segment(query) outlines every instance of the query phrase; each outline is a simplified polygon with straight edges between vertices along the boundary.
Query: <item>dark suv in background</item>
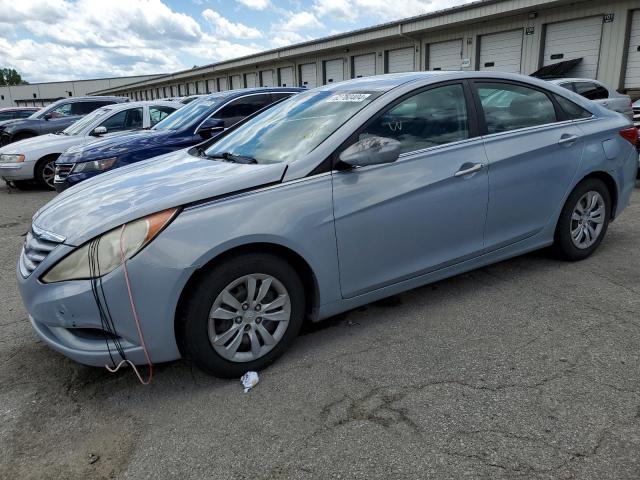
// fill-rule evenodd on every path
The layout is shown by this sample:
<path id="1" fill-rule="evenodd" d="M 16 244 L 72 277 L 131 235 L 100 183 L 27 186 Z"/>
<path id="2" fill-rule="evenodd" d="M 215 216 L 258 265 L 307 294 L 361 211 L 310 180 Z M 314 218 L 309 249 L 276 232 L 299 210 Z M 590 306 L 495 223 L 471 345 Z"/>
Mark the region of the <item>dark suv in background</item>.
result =
<path id="1" fill-rule="evenodd" d="M 74 97 L 59 100 L 35 112 L 27 118 L 17 119 L 0 122 L 0 147 L 13 142 L 48 133 L 54 133 L 63 130 L 78 119 L 95 110 L 106 105 L 128 101 L 128 98 L 111 96 L 89 96 L 85 97 Z"/>
<path id="2" fill-rule="evenodd" d="M 40 107 L 5 107 L 0 109 L 0 122 L 17 119 L 23 119 L 28 117 L 32 115 L 40 109 Z"/>

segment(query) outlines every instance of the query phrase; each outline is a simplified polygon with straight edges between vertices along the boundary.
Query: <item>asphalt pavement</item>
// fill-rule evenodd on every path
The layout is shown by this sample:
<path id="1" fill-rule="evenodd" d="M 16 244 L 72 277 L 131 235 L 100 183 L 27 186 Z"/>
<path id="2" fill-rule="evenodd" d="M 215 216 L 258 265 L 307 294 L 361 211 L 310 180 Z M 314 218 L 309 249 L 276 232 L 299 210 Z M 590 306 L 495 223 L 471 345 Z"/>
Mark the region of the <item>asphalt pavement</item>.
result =
<path id="1" fill-rule="evenodd" d="M 260 373 L 260 383 L 245 395 L 238 380 L 215 380 L 182 361 L 158 366 L 151 386 L 141 386 L 129 369 L 116 374 L 76 364 L 42 344 L 31 329 L 16 286 L 15 267 L 23 238 L 34 212 L 55 194 L 36 190 L 10 193 L 0 186 L 0 479 L 435 479 L 640 479 L 640 188 L 636 189 L 631 206 L 612 224 L 597 254 L 577 264 L 559 261 L 546 251 L 537 252 L 430 285 L 307 328 L 294 347 L 270 368 Z"/>

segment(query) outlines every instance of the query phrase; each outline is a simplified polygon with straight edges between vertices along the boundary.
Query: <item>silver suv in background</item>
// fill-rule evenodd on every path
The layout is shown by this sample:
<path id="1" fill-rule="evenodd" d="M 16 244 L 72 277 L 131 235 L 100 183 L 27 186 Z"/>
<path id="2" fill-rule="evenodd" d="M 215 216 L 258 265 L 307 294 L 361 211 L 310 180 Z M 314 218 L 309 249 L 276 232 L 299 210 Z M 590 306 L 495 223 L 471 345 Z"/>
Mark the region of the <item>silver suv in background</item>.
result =
<path id="1" fill-rule="evenodd" d="M 568 89 L 611 110 L 621 113 L 633 121 L 633 112 L 631 98 L 627 95 L 619 93 L 616 91 L 607 87 L 600 82 L 592 79 L 574 78 L 565 78 L 561 79 L 551 80 L 551 82 Z"/>

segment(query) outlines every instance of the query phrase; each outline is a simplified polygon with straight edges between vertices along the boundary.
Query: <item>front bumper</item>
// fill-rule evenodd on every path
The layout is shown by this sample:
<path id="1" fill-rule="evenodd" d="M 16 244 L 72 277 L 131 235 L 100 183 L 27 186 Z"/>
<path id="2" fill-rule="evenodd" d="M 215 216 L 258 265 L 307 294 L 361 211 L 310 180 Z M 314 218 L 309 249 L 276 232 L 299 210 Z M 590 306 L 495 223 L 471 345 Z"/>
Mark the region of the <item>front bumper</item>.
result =
<path id="1" fill-rule="evenodd" d="M 74 185 L 105 172 L 110 170 L 98 171 L 86 173 L 70 174 L 66 176 L 62 177 L 56 176 L 54 180 L 54 184 L 55 190 L 59 193 L 69 188 Z"/>
<path id="2" fill-rule="evenodd" d="M 45 284 L 39 280 L 43 273 L 75 248 L 62 244 L 52 251 L 26 279 L 18 267 L 16 272 L 21 295 L 33 327 L 39 337 L 53 349 L 80 363 L 93 366 L 112 365 L 121 361 L 110 334 L 104 329 L 89 280 L 79 280 Z M 166 267 L 167 262 L 161 261 L 151 250 L 153 243 L 127 263 L 135 302 L 144 338 L 151 360 L 155 363 L 178 360 L 180 356 L 175 337 L 175 310 L 183 287 L 193 270 Z M 115 327 L 118 338 L 128 360 L 136 364 L 145 364 L 146 360 L 138 335 L 126 287 L 123 271 L 121 266 L 101 279 L 104 293 Z"/>
<path id="3" fill-rule="evenodd" d="M 34 178 L 34 163 L 26 161 L 25 162 L 15 163 L 0 163 L 0 177 L 8 181 L 21 180 L 29 180 Z"/>

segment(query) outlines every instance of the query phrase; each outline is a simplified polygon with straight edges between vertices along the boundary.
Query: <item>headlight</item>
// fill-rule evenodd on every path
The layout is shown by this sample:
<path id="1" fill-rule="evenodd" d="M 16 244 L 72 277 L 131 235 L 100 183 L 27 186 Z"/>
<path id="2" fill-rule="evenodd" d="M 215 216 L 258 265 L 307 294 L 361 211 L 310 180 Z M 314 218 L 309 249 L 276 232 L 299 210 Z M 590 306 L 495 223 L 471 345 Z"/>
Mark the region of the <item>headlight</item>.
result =
<path id="1" fill-rule="evenodd" d="M 21 154 L 0 154 L 0 163 L 19 163 L 24 162 L 25 158 L 25 156 Z"/>
<path id="2" fill-rule="evenodd" d="M 112 157 L 94 161 L 82 162 L 76 163 L 73 168 L 71 173 L 84 173 L 107 170 L 113 166 L 117 160 L 117 157 Z"/>
<path id="3" fill-rule="evenodd" d="M 96 278 L 108 274 L 122 263 L 121 244 L 121 235 L 125 260 L 130 259 L 152 240 L 175 216 L 178 211 L 177 207 L 159 212 L 126 224 L 116 228 L 101 235 L 88 242 L 61 260 L 42 277 L 43 283 L 50 283 L 71 280 Z"/>

